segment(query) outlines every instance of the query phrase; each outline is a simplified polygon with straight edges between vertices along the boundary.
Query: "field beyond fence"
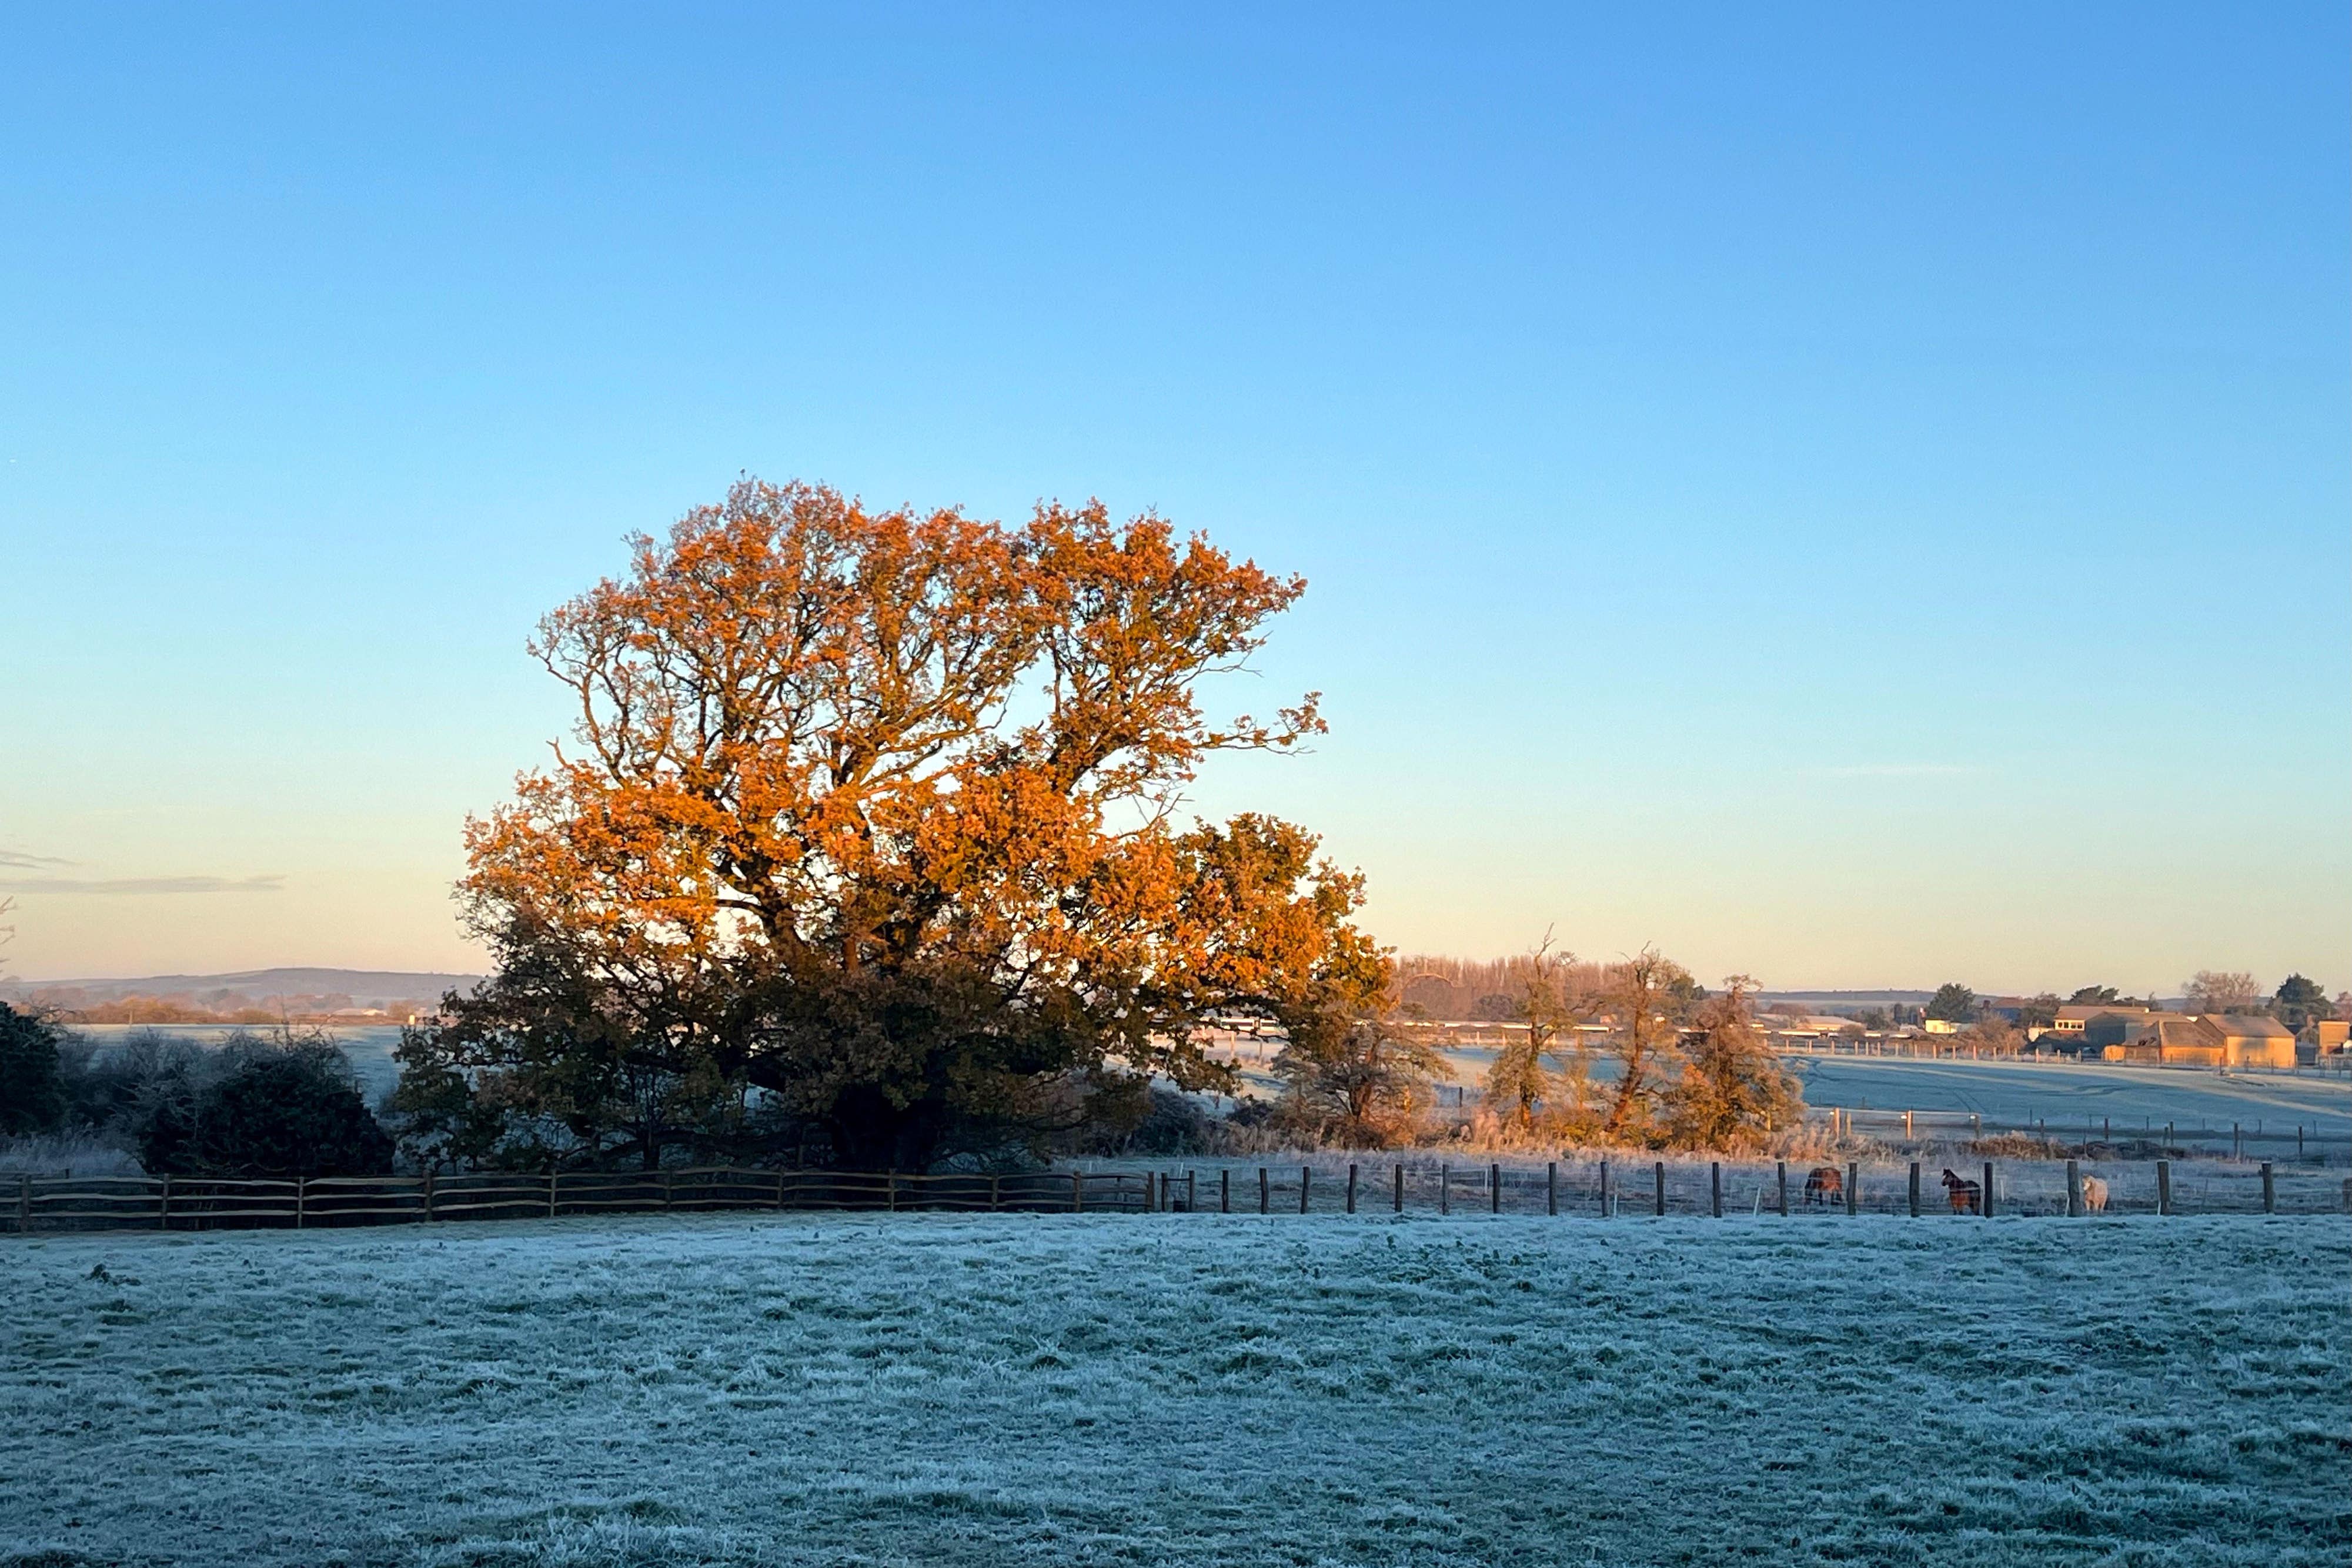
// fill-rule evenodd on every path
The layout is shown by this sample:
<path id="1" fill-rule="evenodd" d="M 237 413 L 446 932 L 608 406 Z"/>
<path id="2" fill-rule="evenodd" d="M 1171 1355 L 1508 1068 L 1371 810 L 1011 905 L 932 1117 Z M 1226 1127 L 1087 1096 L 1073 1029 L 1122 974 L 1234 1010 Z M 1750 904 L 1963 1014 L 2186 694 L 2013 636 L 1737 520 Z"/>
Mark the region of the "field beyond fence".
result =
<path id="1" fill-rule="evenodd" d="M 2235 1158 L 2262 1148 L 2284 1155 L 2290 1147 L 2297 1159 L 2316 1157 L 2324 1164 L 2330 1150 L 2352 1154 L 2352 1133 L 2332 1132 L 2299 1122 L 2273 1124 L 2263 1121 L 2221 1124 L 2203 1119 L 2194 1122 L 2094 1113 L 1994 1122 L 1972 1112 L 1832 1106 L 1808 1109 L 1808 1123 L 1824 1128 L 1833 1140 L 1859 1135 L 1902 1141 L 1973 1140 L 2002 1135 L 2071 1140 L 2137 1149 L 2217 1152 L 2225 1148 Z"/>
<path id="2" fill-rule="evenodd" d="M 2352 1180 L 2266 1162 L 1973 1162 L 1951 1174 L 1963 1186 L 1948 1190 L 1944 1166 L 1920 1162 L 1705 1162 L 1597 1158 L 1542 1164 L 1391 1162 L 926 1175 L 716 1166 L 644 1172 L 484 1173 L 410 1176 L 243 1179 L 110 1176 L 19 1176 L 0 1192 L 13 1233 L 133 1228 L 331 1228 L 587 1216 L 606 1213 L 854 1210 L 866 1212 L 1521 1215 L 1597 1218 L 1901 1214 L 1916 1216 L 2352 1212 Z"/>

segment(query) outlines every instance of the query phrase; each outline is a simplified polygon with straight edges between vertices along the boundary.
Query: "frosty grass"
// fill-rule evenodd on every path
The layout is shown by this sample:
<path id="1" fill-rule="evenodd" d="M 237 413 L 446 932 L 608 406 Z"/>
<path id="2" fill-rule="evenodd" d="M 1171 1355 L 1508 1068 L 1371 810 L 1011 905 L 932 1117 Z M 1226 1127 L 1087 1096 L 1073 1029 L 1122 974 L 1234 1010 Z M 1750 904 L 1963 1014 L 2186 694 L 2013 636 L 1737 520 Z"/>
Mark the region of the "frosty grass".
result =
<path id="1" fill-rule="evenodd" d="M 2352 1379 L 2346 1343 L 2352 1229 L 2341 1218 L 1948 1221 L 1596 1220 L 908 1215 L 614 1219 L 373 1231 L 0 1239 L 0 1563 L 367 1564 L 839 1563 L 2312 1563 L 2352 1561 Z"/>

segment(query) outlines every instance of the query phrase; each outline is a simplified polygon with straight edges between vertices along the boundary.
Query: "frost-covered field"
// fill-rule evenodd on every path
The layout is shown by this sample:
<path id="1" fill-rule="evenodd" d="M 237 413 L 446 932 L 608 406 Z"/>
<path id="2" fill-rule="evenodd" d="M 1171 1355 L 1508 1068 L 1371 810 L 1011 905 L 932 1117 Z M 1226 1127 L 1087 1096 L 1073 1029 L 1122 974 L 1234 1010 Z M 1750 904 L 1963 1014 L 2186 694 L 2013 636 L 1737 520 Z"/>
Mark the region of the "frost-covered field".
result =
<path id="1" fill-rule="evenodd" d="M 1810 1105 L 1971 1112 L 1991 1123 L 2021 1124 L 2039 1117 L 2056 1133 L 2081 1134 L 2086 1124 L 2106 1119 L 2118 1135 L 2166 1125 L 2285 1129 L 2301 1125 L 2338 1137 L 2352 1130 L 2352 1080 L 2305 1073 L 2221 1072 L 2148 1066 L 2051 1061 L 1985 1061 L 1826 1056 L 1794 1059 Z"/>
<path id="2" fill-rule="evenodd" d="M 1990 1124 L 2018 1124 L 2042 1118 L 2058 1134 L 2107 1118 L 2117 1135 L 2175 1123 L 2179 1126 L 2288 1130 L 2299 1125 L 2339 1138 L 2352 1132 L 2352 1078 L 2339 1073 L 2232 1072 L 2044 1059 L 1984 1061 L 1814 1054 L 1787 1058 L 1811 1106 L 1974 1113 Z M 1462 1044 L 1444 1051 L 1446 1083 L 1463 1087 L 1474 1100 L 1495 1055 L 1493 1048 Z M 1268 1069 L 1276 1046 L 1253 1041 L 1232 1055 L 1261 1095 L 1280 1092 Z M 1617 1069 L 1605 1054 L 1592 1065 L 1595 1082 L 1614 1082 Z"/>
<path id="3" fill-rule="evenodd" d="M 908 1217 L 572 1221 L 436 1230 L 39 1238 L 0 1245 L 0 1563 L 2344 1563 L 2352 1536 L 2352 1371 L 2345 1339 L 2352 1228 L 2340 1219 L 1567 1223 L 1539 1218 Z"/>

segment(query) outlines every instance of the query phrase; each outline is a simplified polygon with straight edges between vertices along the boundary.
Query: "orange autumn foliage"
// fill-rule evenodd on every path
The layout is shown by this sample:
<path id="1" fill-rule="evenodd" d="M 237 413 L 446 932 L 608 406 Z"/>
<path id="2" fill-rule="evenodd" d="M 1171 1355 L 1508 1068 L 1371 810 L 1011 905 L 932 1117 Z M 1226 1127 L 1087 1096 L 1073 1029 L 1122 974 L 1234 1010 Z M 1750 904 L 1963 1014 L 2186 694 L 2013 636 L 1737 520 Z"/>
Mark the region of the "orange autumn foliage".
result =
<path id="1" fill-rule="evenodd" d="M 469 918 L 506 957 L 547 950 L 603 1022 L 759 1090 L 824 1126 L 843 1158 L 917 1162 L 1034 1117 L 1047 1090 L 1119 1062 L 1201 1086 L 1225 1082 L 1189 1032 L 1211 1008 L 1294 1008 L 1330 974 L 1386 964 L 1351 921 L 1361 883 L 1315 858 L 1315 839 L 1292 825 L 1249 814 L 1223 826 L 1182 821 L 1181 791 L 1212 753 L 1288 748 L 1322 729 L 1313 693 L 1270 718 L 1207 719 L 1196 689 L 1202 678 L 1241 668 L 1304 582 L 1274 576 L 1150 515 L 1118 525 L 1100 507 L 1043 506 L 1019 528 L 946 511 L 873 511 L 823 486 L 745 482 L 658 538 L 635 538 L 632 567 L 548 615 L 531 650 L 574 697 L 574 737 L 502 808 L 467 826 Z M 469 1040 L 507 1026 L 474 1019 Z"/>

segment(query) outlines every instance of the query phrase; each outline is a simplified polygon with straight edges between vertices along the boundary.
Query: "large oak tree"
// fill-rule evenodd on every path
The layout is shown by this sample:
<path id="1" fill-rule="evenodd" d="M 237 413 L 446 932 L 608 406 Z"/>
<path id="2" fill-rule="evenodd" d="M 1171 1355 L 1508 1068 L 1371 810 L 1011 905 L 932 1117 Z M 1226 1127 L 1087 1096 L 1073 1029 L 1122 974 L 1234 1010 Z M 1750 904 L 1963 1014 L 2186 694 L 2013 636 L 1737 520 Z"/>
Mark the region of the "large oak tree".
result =
<path id="1" fill-rule="evenodd" d="M 747 481 L 658 537 L 635 538 L 631 569 L 550 613 L 531 651 L 571 692 L 576 722 L 551 767 L 521 777 L 513 801 L 468 825 L 467 916 L 501 960 L 498 980 L 404 1046 L 417 1109 L 483 1138 L 485 1104 L 563 1129 L 576 1149 L 629 1148 L 649 1164 L 722 1117 L 775 1111 L 819 1129 L 840 1161 L 917 1168 L 957 1149 L 998 1144 L 1079 1113 L 1092 1091 L 1150 1071 L 1188 1086 L 1226 1086 L 1230 1076 L 1197 1043 L 1196 1023 L 1213 1009 L 1295 1010 L 1381 957 L 1352 923 L 1360 882 L 1318 859 L 1311 834 L 1263 815 L 1203 824 L 1183 815 L 1183 789 L 1214 752 L 1287 749 L 1322 728 L 1312 694 L 1270 716 L 1211 721 L 1201 706 L 1203 679 L 1241 669 L 1302 588 L 1148 516 L 1118 524 L 1099 507 L 1043 506 L 1021 527 L 943 511 L 873 511 L 824 487 Z"/>

